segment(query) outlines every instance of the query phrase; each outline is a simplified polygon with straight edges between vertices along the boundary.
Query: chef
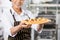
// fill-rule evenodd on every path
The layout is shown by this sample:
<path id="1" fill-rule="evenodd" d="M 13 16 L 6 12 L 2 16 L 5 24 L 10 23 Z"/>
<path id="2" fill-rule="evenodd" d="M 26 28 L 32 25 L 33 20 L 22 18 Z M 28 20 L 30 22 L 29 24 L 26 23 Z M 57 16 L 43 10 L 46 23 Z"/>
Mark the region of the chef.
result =
<path id="1" fill-rule="evenodd" d="M 4 10 L 2 17 L 2 22 L 4 29 L 4 40 L 31 40 L 31 29 L 35 29 L 36 31 L 41 32 L 42 28 L 43 28 L 43 24 L 39 25 L 40 24 L 26 24 L 23 22 L 20 21 L 33 18 L 35 18 L 35 17 L 31 12 L 26 9 L 24 10 L 22 7 L 24 3 L 25 0 L 9 0 L 13 3 L 12 4 L 11 8 L 8 8 Z"/>

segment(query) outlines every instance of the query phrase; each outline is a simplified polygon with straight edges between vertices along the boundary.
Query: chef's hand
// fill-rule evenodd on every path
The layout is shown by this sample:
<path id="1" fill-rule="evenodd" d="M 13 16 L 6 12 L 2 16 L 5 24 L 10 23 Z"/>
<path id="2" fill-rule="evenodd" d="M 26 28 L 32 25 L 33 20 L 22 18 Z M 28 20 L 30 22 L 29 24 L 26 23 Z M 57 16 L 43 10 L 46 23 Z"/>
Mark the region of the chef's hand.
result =
<path id="1" fill-rule="evenodd" d="M 31 26 L 31 24 L 25 24 L 24 22 L 20 22 L 20 24 L 19 25 L 23 28 L 30 28 Z"/>
<path id="2" fill-rule="evenodd" d="M 44 24 L 39 24 L 37 28 L 37 31 L 40 31 L 44 26 Z"/>

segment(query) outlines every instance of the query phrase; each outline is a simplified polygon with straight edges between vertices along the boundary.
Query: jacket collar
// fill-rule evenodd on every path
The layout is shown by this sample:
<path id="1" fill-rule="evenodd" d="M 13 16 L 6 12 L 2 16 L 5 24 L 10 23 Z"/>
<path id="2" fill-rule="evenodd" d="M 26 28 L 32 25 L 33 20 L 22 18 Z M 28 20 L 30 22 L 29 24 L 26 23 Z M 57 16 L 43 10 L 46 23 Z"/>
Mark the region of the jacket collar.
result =
<path id="1" fill-rule="evenodd" d="M 14 15 L 14 14 L 18 15 L 17 12 L 15 12 L 13 8 L 9 9 L 11 10 L 11 14 Z M 19 15 L 24 15 L 25 12 L 22 8 L 22 13 Z"/>

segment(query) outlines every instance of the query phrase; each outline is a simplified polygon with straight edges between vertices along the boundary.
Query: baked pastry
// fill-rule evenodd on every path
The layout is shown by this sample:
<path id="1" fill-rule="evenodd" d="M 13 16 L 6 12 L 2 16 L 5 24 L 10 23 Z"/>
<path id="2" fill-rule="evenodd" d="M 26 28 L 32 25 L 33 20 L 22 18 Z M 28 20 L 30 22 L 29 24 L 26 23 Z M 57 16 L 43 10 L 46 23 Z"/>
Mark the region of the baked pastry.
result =
<path id="1" fill-rule="evenodd" d="M 35 19 L 23 20 L 22 22 L 26 23 L 27 24 L 44 24 L 50 22 L 51 22 L 51 20 L 47 18 L 35 18 Z"/>

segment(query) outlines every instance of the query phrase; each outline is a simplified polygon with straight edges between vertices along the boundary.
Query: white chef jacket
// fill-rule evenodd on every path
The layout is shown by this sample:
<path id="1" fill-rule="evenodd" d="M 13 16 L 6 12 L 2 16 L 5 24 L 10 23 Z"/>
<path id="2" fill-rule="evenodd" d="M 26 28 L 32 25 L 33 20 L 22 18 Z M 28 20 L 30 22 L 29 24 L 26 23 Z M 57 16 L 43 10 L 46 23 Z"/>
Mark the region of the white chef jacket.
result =
<path id="1" fill-rule="evenodd" d="M 12 36 L 10 30 L 11 27 L 14 27 L 14 20 L 12 15 L 16 16 L 15 17 L 16 21 L 21 21 L 22 20 L 29 19 L 29 16 L 31 18 L 35 18 L 35 17 L 30 11 L 22 9 L 22 13 L 19 15 L 12 9 L 14 8 L 9 8 L 9 9 L 5 9 L 2 16 L 2 22 L 4 30 L 4 40 L 8 40 L 8 36 L 10 35 L 10 36 L 14 37 L 17 33 L 16 34 Z M 38 24 L 32 24 L 31 28 L 35 29 L 36 30 L 37 30 L 36 27 L 37 29 Z M 12 13 L 11 15 L 10 9 L 12 12 Z M 42 31 L 41 29 L 40 32 Z"/>

